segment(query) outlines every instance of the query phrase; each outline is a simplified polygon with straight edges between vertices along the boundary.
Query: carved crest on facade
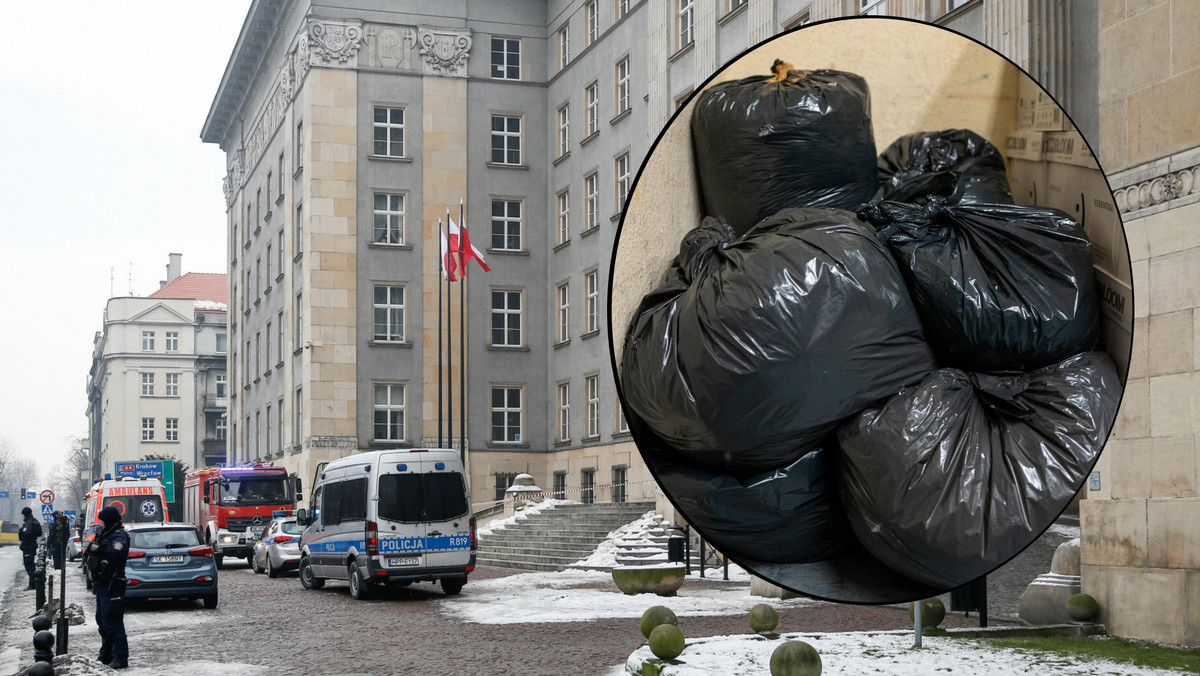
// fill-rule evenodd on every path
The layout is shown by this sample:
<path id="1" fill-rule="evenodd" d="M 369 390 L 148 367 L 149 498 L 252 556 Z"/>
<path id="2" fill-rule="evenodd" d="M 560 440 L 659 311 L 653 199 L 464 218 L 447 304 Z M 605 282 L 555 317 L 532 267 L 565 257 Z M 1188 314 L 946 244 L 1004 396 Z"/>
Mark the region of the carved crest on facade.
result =
<path id="1" fill-rule="evenodd" d="M 423 73 L 431 75 L 441 75 L 457 77 L 467 77 L 466 64 L 472 44 L 472 38 L 469 30 L 460 30 L 420 27 L 418 40 L 423 61 Z"/>
<path id="2" fill-rule="evenodd" d="M 308 23 L 308 44 L 315 58 L 319 58 L 322 64 L 334 64 L 345 65 L 354 59 L 361 44 L 363 35 L 362 22 L 351 20 L 330 20 L 309 18 Z"/>
<path id="3" fill-rule="evenodd" d="M 375 34 L 370 36 L 370 66 L 393 69 L 408 70 L 412 68 L 412 52 L 417 43 L 417 32 L 411 28 L 401 28 L 388 26 L 375 29 Z"/>

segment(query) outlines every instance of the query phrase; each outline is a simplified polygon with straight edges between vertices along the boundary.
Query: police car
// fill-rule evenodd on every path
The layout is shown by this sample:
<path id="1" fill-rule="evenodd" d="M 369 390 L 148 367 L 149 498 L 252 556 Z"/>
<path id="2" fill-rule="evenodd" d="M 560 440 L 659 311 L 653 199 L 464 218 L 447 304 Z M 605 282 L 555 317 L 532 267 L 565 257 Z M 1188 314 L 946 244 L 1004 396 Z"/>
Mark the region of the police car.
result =
<path id="1" fill-rule="evenodd" d="M 297 569 L 300 560 L 299 539 L 305 528 L 296 522 L 296 518 L 290 515 L 290 510 L 276 510 L 270 523 L 259 533 L 251 555 L 251 565 L 255 573 L 266 573 L 268 577 L 275 578 L 282 572 Z"/>

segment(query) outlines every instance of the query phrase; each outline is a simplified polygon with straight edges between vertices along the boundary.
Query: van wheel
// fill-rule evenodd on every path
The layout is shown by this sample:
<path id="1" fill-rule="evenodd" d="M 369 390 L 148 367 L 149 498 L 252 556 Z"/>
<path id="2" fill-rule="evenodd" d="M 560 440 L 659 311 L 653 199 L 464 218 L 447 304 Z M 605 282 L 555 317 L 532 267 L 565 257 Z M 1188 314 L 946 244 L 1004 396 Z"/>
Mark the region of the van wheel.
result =
<path id="1" fill-rule="evenodd" d="M 218 605 L 219 600 L 218 596 L 214 594 L 203 597 L 203 604 L 206 609 L 215 609 Z"/>
<path id="2" fill-rule="evenodd" d="M 464 586 L 466 581 L 461 579 L 457 579 L 443 578 L 440 582 L 442 589 L 446 595 L 451 596 L 459 594 Z"/>
<path id="3" fill-rule="evenodd" d="M 301 560 L 299 567 L 299 574 L 301 585 L 306 589 L 314 590 L 323 588 L 325 582 L 324 579 L 316 577 L 313 571 L 309 559 L 306 557 Z"/>
<path id="4" fill-rule="evenodd" d="M 363 579 L 359 567 L 353 562 L 349 564 L 349 585 L 352 598 L 359 600 L 369 598 L 370 594 L 369 584 Z"/>

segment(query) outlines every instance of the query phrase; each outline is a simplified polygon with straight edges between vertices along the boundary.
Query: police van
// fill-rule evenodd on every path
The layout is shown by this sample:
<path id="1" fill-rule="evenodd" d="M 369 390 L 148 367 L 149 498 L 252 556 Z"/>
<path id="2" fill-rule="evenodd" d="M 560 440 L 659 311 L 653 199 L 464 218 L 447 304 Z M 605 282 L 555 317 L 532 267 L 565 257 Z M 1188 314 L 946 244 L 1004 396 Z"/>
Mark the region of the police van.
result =
<path id="1" fill-rule="evenodd" d="M 385 584 L 406 585 L 416 581 L 439 581 L 447 596 L 459 593 L 476 565 L 476 530 L 461 459 L 456 451 L 445 449 L 407 449 L 364 452 L 331 462 L 323 468 L 311 492 L 308 508 L 297 509 L 297 521 L 306 527 L 300 541 L 299 581 L 307 589 L 320 589 L 327 580 L 348 580 L 352 597 L 360 600 Z"/>

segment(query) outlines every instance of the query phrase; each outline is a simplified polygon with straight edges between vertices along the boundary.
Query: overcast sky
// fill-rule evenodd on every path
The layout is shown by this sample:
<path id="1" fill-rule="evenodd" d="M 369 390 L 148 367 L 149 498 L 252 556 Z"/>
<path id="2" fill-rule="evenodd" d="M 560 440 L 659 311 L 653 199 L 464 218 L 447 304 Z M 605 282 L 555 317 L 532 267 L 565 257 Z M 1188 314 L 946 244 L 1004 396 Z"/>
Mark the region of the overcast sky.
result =
<path id="1" fill-rule="evenodd" d="M 0 158 L 3 209 L 0 216 L 0 280 L 7 330 L 0 333 L 0 434 L 47 470 L 61 458 L 72 436 L 86 436 L 86 385 L 95 333 L 102 329 L 102 313 L 110 296 L 151 294 L 164 277 L 169 252 L 181 253 L 183 272 L 225 272 L 225 208 L 220 179 L 225 175 L 223 154 L 216 145 L 200 143 L 199 133 L 250 4 L 249 0 L 191 3 L 133 0 L 105 3 L 71 0 L 59 3 L 6 3 L 8 57 L 0 60 L 0 128 L 6 132 Z"/>

